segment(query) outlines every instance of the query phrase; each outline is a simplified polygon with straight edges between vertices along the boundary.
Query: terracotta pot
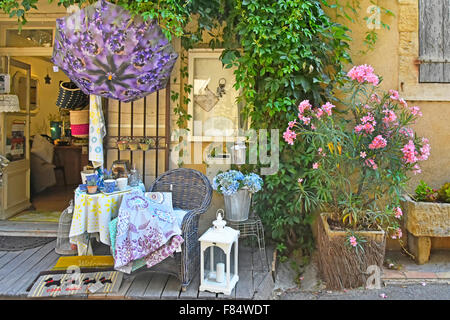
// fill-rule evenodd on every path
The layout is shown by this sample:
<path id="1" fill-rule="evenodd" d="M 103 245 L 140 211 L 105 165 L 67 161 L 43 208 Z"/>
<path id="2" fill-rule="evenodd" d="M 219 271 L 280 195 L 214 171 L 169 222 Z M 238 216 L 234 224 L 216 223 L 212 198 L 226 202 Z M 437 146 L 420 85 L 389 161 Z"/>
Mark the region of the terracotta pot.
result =
<path id="1" fill-rule="evenodd" d="M 95 194 L 97 191 L 97 186 L 87 186 L 88 193 L 91 194 Z"/>
<path id="2" fill-rule="evenodd" d="M 345 231 L 336 231 L 331 229 L 327 220 L 330 214 L 322 213 L 319 217 L 317 235 L 318 259 L 318 267 L 323 279 L 326 283 L 328 288 L 333 289 L 355 288 L 366 286 L 368 278 L 371 274 L 368 270 L 368 266 L 378 266 L 380 273 L 384 261 L 386 242 L 386 234 L 383 230 L 377 231 L 355 231 L 356 235 L 366 240 L 366 242 L 361 244 L 364 250 L 356 250 L 356 248 L 350 247 L 346 244 L 348 233 Z"/>

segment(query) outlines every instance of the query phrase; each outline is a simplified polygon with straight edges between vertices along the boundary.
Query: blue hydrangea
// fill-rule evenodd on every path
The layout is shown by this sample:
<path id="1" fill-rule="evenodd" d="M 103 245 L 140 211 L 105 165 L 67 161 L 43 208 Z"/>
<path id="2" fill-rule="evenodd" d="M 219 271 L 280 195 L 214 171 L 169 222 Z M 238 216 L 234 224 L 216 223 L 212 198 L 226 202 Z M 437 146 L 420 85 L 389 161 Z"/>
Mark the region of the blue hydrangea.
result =
<path id="1" fill-rule="evenodd" d="M 235 193 L 244 187 L 247 187 L 251 193 L 254 193 L 260 191 L 262 187 L 263 181 L 257 174 L 251 173 L 246 176 L 239 171 L 235 170 L 229 170 L 229 171 L 221 173 L 214 177 L 212 184 L 213 189 L 225 195 L 231 195 Z"/>
<path id="2" fill-rule="evenodd" d="M 254 193 L 255 193 L 261 190 L 263 184 L 263 180 L 260 177 L 260 176 L 254 173 L 250 173 L 249 175 L 245 176 L 244 180 L 243 178 L 243 183 L 249 190 L 249 192 Z"/>

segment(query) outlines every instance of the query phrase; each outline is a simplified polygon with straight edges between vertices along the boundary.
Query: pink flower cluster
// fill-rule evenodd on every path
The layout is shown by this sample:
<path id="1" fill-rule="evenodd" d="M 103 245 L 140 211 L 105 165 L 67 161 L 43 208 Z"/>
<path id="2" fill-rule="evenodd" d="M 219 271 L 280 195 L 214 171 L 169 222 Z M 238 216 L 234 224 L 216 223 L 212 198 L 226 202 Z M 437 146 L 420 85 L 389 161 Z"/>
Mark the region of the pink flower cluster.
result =
<path id="1" fill-rule="evenodd" d="M 312 107 L 309 101 L 310 100 L 305 100 L 301 102 L 298 107 L 299 113 L 300 114 L 304 114 L 304 112 L 311 109 Z"/>
<path id="2" fill-rule="evenodd" d="M 322 110 L 330 116 L 332 115 L 332 109 L 336 107 L 335 106 L 329 102 L 326 102 L 326 104 L 322 105 L 321 109 L 318 110 Z"/>
<path id="3" fill-rule="evenodd" d="M 402 238 L 402 232 L 401 228 L 397 228 L 395 232 L 391 237 L 393 239 L 397 239 L 398 237 L 398 239 Z"/>
<path id="4" fill-rule="evenodd" d="M 386 139 L 385 139 L 380 135 L 379 135 L 375 137 L 371 144 L 369 144 L 369 148 L 373 150 L 376 149 L 378 149 L 386 147 L 387 143 Z"/>
<path id="5" fill-rule="evenodd" d="M 397 116 L 396 116 L 395 112 L 389 109 L 384 109 L 383 112 L 385 115 L 384 119 L 383 117 L 383 122 L 387 125 L 396 121 L 397 120 Z"/>
<path id="6" fill-rule="evenodd" d="M 376 122 L 373 115 L 369 112 L 368 114 L 360 119 L 362 123 L 354 127 L 356 133 L 361 133 L 359 132 L 363 131 L 367 134 L 371 134 L 375 129 L 373 128 L 376 126 Z"/>
<path id="7" fill-rule="evenodd" d="M 358 243 L 357 244 L 357 240 L 356 237 L 352 236 L 350 236 L 349 239 L 350 244 L 354 247 L 356 247 Z"/>
<path id="8" fill-rule="evenodd" d="M 402 217 L 403 213 L 401 208 L 399 207 L 395 207 L 394 210 L 395 218 L 400 219 Z"/>
<path id="9" fill-rule="evenodd" d="M 370 166 L 373 170 L 377 170 L 378 166 L 377 165 L 373 159 L 367 159 L 366 161 L 365 159 L 365 163 L 369 168 Z"/>
<path id="10" fill-rule="evenodd" d="M 390 91 L 389 89 L 390 98 L 393 100 L 398 100 L 400 99 L 398 91 L 391 89 Z"/>
<path id="11" fill-rule="evenodd" d="M 404 127 L 399 130 L 399 133 L 403 134 L 405 136 L 410 138 L 414 138 L 414 131 L 410 128 L 408 128 Z"/>
<path id="12" fill-rule="evenodd" d="M 405 163 L 414 163 L 418 161 L 417 155 L 418 153 L 415 148 L 415 146 L 413 140 L 409 140 L 409 141 L 402 149 L 403 155 L 403 159 Z"/>
<path id="13" fill-rule="evenodd" d="M 424 161 L 428 159 L 430 155 L 431 148 L 428 139 L 422 138 L 423 145 L 420 149 L 420 153 L 417 151 L 413 140 L 409 140 L 407 144 L 402 148 L 403 156 L 403 161 L 408 164 L 415 164 L 413 168 L 415 174 L 421 173 L 420 166 L 416 163 L 419 161 Z"/>
<path id="14" fill-rule="evenodd" d="M 414 106 L 410 108 L 409 107 L 410 112 L 415 116 L 419 116 L 421 117 L 423 115 L 418 106 Z"/>
<path id="15" fill-rule="evenodd" d="M 283 137 L 286 142 L 291 145 L 293 145 L 296 138 L 296 133 L 288 128 L 287 129 L 283 134 Z"/>
<path id="16" fill-rule="evenodd" d="M 368 82 L 376 86 L 379 84 L 379 80 L 378 76 L 374 74 L 374 70 L 372 66 L 366 64 L 358 66 L 354 66 L 347 74 L 352 80 L 355 80 L 360 83 Z"/>
<path id="17" fill-rule="evenodd" d="M 298 119 L 305 125 L 310 125 L 312 130 L 317 130 L 316 126 L 311 122 L 314 116 L 320 120 L 323 115 L 326 114 L 331 117 L 332 113 L 332 109 L 336 107 L 329 102 L 326 103 L 321 107 L 314 110 L 312 106 L 308 100 L 304 100 L 299 104 L 298 109 L 299 111 L 298 115 Z M 292 129 L 298 124 L 297 120 L 293 120 L 288 123 L 288 127 L 283 134 L 283 138 L 288 144 L 293 145 L 296 138 L 296 134 Z M 307 111 L 311 111 L 309 116 L 306 115 Z"/>
<path id="18" fill-rule="evenodd" d="M 371 95 L 371 97 L 370 101 L 372 102 L 381 103 L 381 101 L 378 95 L 378 94 L 375 93 Z"/>
<path id="19" fill-rule="evenodd" d="M 429 140 L 426 138 L 422 138 L 422 142 L 423 144 L 421 148 L 420 147 L 420 152 L 421 154 L 418 159 L 421 161 L 423 161 L 427 160 L 430 155 L 431 145 L 430 147 Z"/>

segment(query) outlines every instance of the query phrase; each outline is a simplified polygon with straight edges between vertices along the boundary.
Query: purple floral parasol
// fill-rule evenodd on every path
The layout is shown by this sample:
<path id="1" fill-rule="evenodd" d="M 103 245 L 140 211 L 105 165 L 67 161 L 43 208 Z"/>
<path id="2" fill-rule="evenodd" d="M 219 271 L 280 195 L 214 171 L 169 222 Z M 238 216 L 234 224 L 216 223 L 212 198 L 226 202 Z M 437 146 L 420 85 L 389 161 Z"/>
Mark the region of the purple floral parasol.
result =
<path id="1" fill-rule="evenodd" d="M 127 102 L 133 101 L 166 87 L 170 75 L 178 56 L 158 25 L 156 21 L 145 21 L 139 16 L 133 16 L 121 7 L 102 0 L 67 17 L 58 19 L 56 23 L 57 27 L 52 62 L 61 68 L 72 81 L 86 94 L 91 94 Z"/>

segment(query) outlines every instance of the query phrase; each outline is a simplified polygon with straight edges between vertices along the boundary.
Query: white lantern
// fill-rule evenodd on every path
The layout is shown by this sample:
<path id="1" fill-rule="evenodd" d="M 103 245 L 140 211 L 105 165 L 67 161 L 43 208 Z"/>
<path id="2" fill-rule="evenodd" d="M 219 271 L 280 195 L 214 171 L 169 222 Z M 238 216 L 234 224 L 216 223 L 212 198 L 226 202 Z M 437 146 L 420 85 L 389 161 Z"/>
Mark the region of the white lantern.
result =
<path id="1" fill-rule="evenodd" d="M 223 219 L 224 215 L 224 210 L 218 209 L 216 216 L 217 220 L 213 221 L 213 226 L 209 229 L 199 238 L 201 251 L 201 258 L 200 265 L 201 269 L 200 276 L 200 291 L 208 291 L 216 293 L 222 293 L 229 295 L 239 279 L 238 272 L 238 245 L 239 231 L 225 226 L 227 222 Z M 209 262 L 205 257 L 205 253 L 209 248 Z M 234 251 L 234 264 L 231 263 L 232 255 L 232 251 Z M 209 263 L 209 267 L 204 264 Z"/>

